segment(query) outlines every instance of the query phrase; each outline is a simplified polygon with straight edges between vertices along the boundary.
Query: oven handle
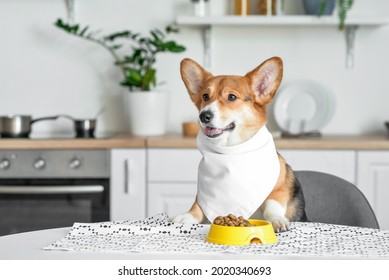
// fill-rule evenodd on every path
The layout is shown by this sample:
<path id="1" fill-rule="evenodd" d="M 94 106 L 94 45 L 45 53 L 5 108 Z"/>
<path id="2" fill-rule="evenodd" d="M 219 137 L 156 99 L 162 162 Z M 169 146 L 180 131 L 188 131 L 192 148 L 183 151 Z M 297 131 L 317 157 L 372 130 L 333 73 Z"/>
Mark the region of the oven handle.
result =
<path id="1" fill-rule="evenodd" d="M 0 194 L 67 194 L 90 193 L 101 193 L 104 191 L 104 187 L 100 185 L 87 185 L 89 186 L 81 185 L 72 185 L 66 186 L 68 185 L 54 186 L 15 186 L 5 185 L 0 187 Z"/>

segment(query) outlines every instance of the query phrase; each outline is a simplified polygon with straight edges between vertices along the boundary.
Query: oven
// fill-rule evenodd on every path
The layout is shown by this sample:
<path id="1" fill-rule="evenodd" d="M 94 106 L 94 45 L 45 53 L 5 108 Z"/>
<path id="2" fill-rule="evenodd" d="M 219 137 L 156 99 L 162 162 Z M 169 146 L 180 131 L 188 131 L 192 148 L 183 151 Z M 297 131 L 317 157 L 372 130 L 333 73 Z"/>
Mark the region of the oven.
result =
<path id="1" fill-rule="evenodd" d="M 75 222 L 97 222 L 109 220 L 109 195 L 110 191 L 109 154 L 108 150 L 16 150 L 14 151 L 0 151 L 0 235 L 4 235 L 28 231 L 71 226 Z"/>

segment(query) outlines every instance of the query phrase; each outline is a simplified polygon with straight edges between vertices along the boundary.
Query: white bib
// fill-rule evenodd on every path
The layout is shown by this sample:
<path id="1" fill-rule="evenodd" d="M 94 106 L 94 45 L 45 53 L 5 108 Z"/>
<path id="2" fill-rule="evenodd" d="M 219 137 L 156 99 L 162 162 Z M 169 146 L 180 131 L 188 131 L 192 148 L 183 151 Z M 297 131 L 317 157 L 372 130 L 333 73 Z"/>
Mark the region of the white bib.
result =
<path id="1" fill-rule="evenodd" d="M 264 125 L 254 136 L 244 143 L 235 146 L 221 147 L 214 144 L 207 140 L 201 131 L 198 135 L 197 140 L 197 145 L 203 157 L 199 165 L 198 174 L 198 202 L 208 220 L 211 222 L 218 216 L 225 216 L 231 213 L 237 216 L 242 216 L 247 219 L 253 214 L 269 195 L 273 189 L 278 179 L 280 171 L 280 165 L 272 136 Z"/>

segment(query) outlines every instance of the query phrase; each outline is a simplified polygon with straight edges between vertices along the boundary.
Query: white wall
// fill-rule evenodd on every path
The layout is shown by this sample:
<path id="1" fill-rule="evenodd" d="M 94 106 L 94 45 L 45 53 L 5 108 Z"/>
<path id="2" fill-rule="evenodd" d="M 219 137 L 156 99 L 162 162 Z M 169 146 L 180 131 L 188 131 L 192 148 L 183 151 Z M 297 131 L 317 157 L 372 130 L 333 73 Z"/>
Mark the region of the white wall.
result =
<path id="1" fill-rule="evenodd" d="M 106 106 L 107 110 L 100 120 L 98 131 L 125 131 L 124 116 L 121 106 L 121 96 L 126 90 L 119 86 L 120 74 L 106 51 L 91 43 L 72 37 L 52 25 L 58 17 L 66 17 L 65 1 L 61 0 L 0 0 L 0 114 L 31 114 L 35 117 L 63 113 L 82 118 L 93 117 L 102 106 Z M 243 74 L 270 56 L 278 55 L 284 59 L 285 67 L 284 82 L 307 78 L 323 82 L 330 86 L 336 94 L 337 104 L 335 116 L 322 132 L 330 134 L 362 134 L 378 132 L 384 133 L 383 120 L 389 120 L 389 74 L 387 70 L 389 63 L 389 26 L 377 28 L 362 28 L 357 32 L 355 66 L 353 70 L 344 69 L 345 51 L 344 34 L 333 27 L 292 27 L 288 28 L 272 27 L 255 27 L 213 28 L 213 70 L 215 74 Z M 154 27 L 160 27 L 172 22 L 178 13 L 188 13 L 189 0 L 76 0 L 76 21 L 108 32 L 126 29 L 145 32 Z M 196 119 L 196 112 L 187 95 L 179 75 L 179 62 L 184 57 L 191 57 L 201 62 L 203 57 L 201 32 L 194 28 L 182 28 L 180 33 L 173 38 L 187 46 L 186 53 L 161 55 L 158 60 L 159 80 L 167 83 L 162 87 L 170 92 L 171 108 L 169 119 L 169 132 L 181 132 L 181 122 Z M 389 15 L 389 1 L 375 1 L 357 0 L 352 14 Z M 68 131 L 71 123 L 65 119 L 54 122 L 42 122 L 34 125 L 34 132 Z"/>

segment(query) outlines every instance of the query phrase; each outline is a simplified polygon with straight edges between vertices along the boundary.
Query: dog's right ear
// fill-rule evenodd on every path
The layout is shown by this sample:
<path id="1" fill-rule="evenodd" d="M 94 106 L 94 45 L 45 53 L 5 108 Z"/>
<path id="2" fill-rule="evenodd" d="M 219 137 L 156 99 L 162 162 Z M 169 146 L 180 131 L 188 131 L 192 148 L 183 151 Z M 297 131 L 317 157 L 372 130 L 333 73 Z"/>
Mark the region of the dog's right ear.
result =
<path id="1" fill-rule="evenodd" d="M 195 103 L 197 107 L 199 106 L 198 101 L 200 100 L 199 95 L 204 86 L 205 81 L 213 75 L 207 71 L 195 61 L 188 58 L 186 58 L 181 61 L 181 65 L 180 70 L 182 79 L 188 91 L 193 102 Z"/>

